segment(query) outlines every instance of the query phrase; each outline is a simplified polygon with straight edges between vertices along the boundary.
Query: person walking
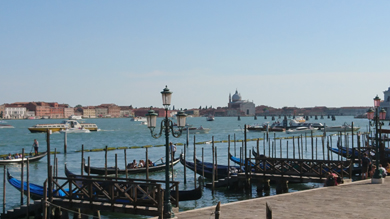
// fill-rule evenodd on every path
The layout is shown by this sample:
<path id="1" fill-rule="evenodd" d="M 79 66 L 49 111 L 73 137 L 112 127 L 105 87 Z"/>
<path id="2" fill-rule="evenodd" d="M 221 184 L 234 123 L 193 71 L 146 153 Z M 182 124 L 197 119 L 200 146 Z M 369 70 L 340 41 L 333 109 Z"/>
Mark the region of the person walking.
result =
<path id="1" fill-rule="evenodd" d="M 371 164 L 371 160 L 368 158 L 366 153 L 364 153 L 363 156 L 362 160 L 361 158 L 362 170 L 362 179 L 365 179 L 369 177 L 368 172 L 368 168 Z"/>
<path id="2" fill-rule="evenodd" d="M 38 152 L 39 144 L 37 140 L 38 139 L 34 139 L 34 142 L 32 146 L 34 147 L 35 155 L 38 155 Z"/>

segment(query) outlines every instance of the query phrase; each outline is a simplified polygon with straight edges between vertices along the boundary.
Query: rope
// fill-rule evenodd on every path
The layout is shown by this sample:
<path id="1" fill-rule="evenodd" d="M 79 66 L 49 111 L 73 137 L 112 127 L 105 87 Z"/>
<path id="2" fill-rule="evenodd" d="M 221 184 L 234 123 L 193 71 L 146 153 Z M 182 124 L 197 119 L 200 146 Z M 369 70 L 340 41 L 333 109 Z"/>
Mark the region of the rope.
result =
<path id="1" fill-rule="evenodd" d="M 74 211 L 60 206 L 54 204 L 47 201 L 43 201 L 46 203 L 53 206 L 61 209 L 75 214 L 75 213 L 78 214 L 83 215 L 89 217 L 96 217 L 96 216 L 88 214 L 86 214 L 79 212 Z"/>

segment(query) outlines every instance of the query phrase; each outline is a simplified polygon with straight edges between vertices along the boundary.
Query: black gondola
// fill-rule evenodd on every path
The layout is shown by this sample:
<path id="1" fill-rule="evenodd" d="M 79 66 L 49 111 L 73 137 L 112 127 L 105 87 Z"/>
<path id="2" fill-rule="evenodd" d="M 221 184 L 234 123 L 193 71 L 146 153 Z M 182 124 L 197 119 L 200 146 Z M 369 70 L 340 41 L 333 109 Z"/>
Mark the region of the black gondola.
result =
<path id="1" fill-rule="evenodd" d="M 89 170 L 91 174 L 105 175 L 105 168 L 103 167 L 90 167 L 86 165 L 84 167 L 84 171 L 88 173 Z M 129 174 L 146 173 L 147 168 L 146 167 L 143 167 L 139 168 L 129 168 L 127 169 L 127 173 Z M 164 163 L 153 166 L 149 166 L 148 169 L 149 172 L 154 172 L 164 170 L 165 170 L 166 165 Z M 107 167 L 107 174 L 111 175 L 116 173 L 116 168 L 114 167 Z M 126 172 L 126 170 L 117 168 L 118 175 L 119 174 L 125 174 Z M 180 161 L 180 158 L 175 158 L 173 161 L 170 165 L 171 167 L 173 162 L 174 166 L 175 165 Z"/>
<path id="2" fill-rule="evenodd" d="M 216 165 L 216 169 L 219 173 L 215 173 L 218 179 L 224 178 L 228 176 L 228 172 L 230 175 L 234 175 L 238 173 L 240 171 L 235 167 L 230 166 L 230 169 L 228 166 L 224 165 Z M 204 162 L 204 177 L 209 179 L 213 178 L 212 174 L 213 170 L 213 164 L 211 163 Z M 187 167 L 193 171 L 195 170 L 195 166 L 193 162 L 185 161 L 184 162 L 183 154 L 180 158 L 180 162 Z M 196 166 L 196 170 L 197 174 L 202 175 L 203 173 L 203 166 L 201 161 L 197 160 Z"/>
<path id="3" fill-rule="evenodd" d="M 25 159 L 20 158 L 10 159 L 6 159 L 0 160 L 0 165 L 5 165 L 9 164 L 18 163 L 27 162 L 27 158 L 29 158 L 29 162 L 37 161 L 41 159 L 47 155 L 47 152 L 44 152 L 34 156 L 28 156 L 23 158 Z"/>
<path id="4" fill-rule="evenodd" d="M 199 184 L 200 185 L 196 188 L 192 190 L 179 190 L 179 201 L 186 201 L 193 200 L 197 200 L 201 198 L 203 194 L 203 188 L 202 190 L 203 184 L 203 178 L 201 177 L 198 178 Z M 78 179 L 86 178 L 84 176 L 78 175 L 75 174 L 68 169 L 66 165 L 65 166 L 65 175 L 68 177 L 72 177 Z M 170 193 L 172 197 L 175 197 L 176 194 L 176 190 L 171 190 Z M 77 184 L 81 187 L 82 182 L 76 180 L 76 184 Z"/>

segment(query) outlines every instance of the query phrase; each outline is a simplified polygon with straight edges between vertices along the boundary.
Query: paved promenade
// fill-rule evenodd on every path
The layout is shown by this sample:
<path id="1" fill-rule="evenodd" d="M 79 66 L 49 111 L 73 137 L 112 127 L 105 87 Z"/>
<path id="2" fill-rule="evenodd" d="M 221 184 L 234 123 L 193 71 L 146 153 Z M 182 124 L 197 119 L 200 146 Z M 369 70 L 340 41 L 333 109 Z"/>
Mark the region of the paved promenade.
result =
<path id="1" fill-rule="evenodd" d="M 390 218 L 389 202 L 390 198 L 390 177 L 385 179 L 385 184 L 371 184 L 371 180 L 366 180 L 354 182 L 333 187 L 326 187 L 266 197 L 253 199 L 231 203 L 221 205 L 220 219 L 232 218 L 237 219 L 253 219 L 266 218 L 266 201 L 272 208 L 273 214 L 273 218 L 289 218 L 293 219 L 314 218 L 360 218 L 364 219 L 383 218 Z M 202 219 L 215 218 L 210 214 L 215 210 L 215 206 L 182 212 L 174 214 L 180 219 Z"/>

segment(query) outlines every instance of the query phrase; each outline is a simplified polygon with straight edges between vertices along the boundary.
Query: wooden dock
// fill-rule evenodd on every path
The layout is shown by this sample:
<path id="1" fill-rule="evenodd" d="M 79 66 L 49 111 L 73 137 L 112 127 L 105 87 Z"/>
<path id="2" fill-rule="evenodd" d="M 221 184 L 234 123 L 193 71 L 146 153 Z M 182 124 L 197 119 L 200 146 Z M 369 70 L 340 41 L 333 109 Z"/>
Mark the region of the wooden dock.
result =
<path id="1" fill-rule="evenodd" d="M 35 200 L 33 204 L 32 202 L 28 207 L 27 205 L 23 205 L 17 208 L 6 211 L 4 215 L 3 213 L 1 216 L 2 219 L 11 219 L 22 218 L 26 218 L 27 214 L 36 218 L 38 218 L 42 215 L 41 214 L 43 207 L 43 205 L 41 200 Z"/>
<path id="2" fill-rule="evenodd" d="M 388 218 L 387 205 L 386 201 L 390 195 L 390 190 L 386 188 L 390 185 L 390 181 L 386 178 L 384 184 L 371 184 L 371 180 L 364 180 L 331 187 L 324 187 L 289 193 L 246 200 L 222 204 L 219 213 L 219 218 L 230 219 L 242 218 L 251 219 L 266 218 L 266 205 L 272 206 L 272 218 L 296 219 L 294 218 L 307 219 L 337 218 L 342 219 L 356 218 L 358 219 L 375 218 Z M 175 214 L 176 218 L 195 219 L 214 218 L 215 214 L 215 206 L 181 212 Z"/>

